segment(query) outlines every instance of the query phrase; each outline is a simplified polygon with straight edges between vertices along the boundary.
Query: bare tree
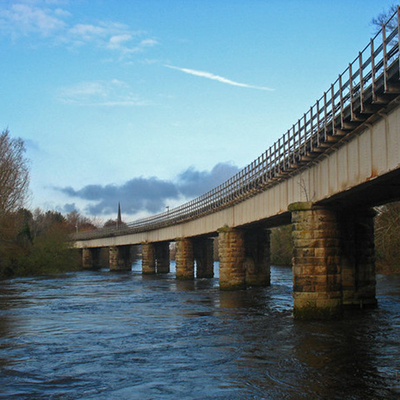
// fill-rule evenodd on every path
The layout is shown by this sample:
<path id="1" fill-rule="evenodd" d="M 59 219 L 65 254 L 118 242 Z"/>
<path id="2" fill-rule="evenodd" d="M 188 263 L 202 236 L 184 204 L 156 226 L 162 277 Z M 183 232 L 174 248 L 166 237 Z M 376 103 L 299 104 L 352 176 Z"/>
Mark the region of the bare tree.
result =
<path id="1" fill-rule="evenodd" d="M 70 232 L 84 231 L 88 231 L 97 229 L 97 225 L 99 225 L 95 218 L 89 218 L 81 215 L 78 211 L 74 210 L 66 215 L 66 221 Z"/>
<path id="2" fill-rule="evenodd" d="M 400 273 L 400 255 L 399 251 L 400 245 L 400 202 L 393 202 L 377 208 L 378 213 L 375 219 L 375 242 L 377 258 L 377 264 L 381 272 Z"/>
<path id="3" fill-rule="evenodd" d="M 0 211 L 1 215 L 16 211 L 23 205 L 27 195 L 29 180 L 29 175 L 28 162 L 24 155 L 25 151 L 24 143 L 22 139 L 11 138 L 8 130 L 4 130 L 0 136 Z"/>
<path id="4" fill-rule="evenodd" d="M 397 5 L 393 4 L 388 10 L 388 11 L 380 13 L 377 17 L 376 17 L 371 20 L 371 24 L 376 27 L 376 32 L 378 32 L 382 26 L 383 25 L 389 23 L 387 24 L 387 30 L 392 31 L 395 27 L 394 23 L 397 23 L 397 19 L 393 19 L 388 23 L 389 19 L 391 18 L 393 14 L 397 11 Z"/>

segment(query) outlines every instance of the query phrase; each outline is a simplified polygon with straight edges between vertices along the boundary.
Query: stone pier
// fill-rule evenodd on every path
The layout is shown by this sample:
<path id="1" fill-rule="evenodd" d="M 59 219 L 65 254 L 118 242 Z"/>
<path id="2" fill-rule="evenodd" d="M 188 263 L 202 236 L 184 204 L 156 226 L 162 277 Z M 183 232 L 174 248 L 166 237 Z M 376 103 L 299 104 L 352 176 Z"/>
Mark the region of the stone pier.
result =
<path id="1" fill-rule="evenodd" d="M 294 316 L 303 319 L 336 317 L 341 315 L 345 306 L 360 307 L 373 307 L 377 305 L 375 290 L 376 286 L 374 240 L 374 220 L 375 212 L 371 209 L 336 210 L 326 207 L 316 206 L 309 202 L 290 204 L 289 209 L 292 214 L 292 228 L 294 245 L 293 268 L 293 278 Z"/>
<path id="2" fill-rule="evenodd" d="M 244 265 L 245 259 L 245 248 L 243 231 L 237 229 L 226 227 L 224 227 L 218 230 L 219 236 L 219 256 L 220 260 L 219 283 L 221 290 L 237 290 L 246 288 L 246 273 Z"/>
<path id="3" fill-rule="evenodd" d="M 101 249 L 99 248 L 83 248 L 82 251 L 82 268 L 85 269 L 99 269 L 100 267 L 100 253 Z"/>
<path id="4" fill-rule="evenodd" d="M 213 239 L 207 238 L 202 238 L 194 241 L 194 256 L 196 263 L 196 278 L 214 278 L 214 269 L 213 246 Z"/>
<path id="5" fill-rule="evenodd" d="M 124 246 L 113 246 L 109 247 L 109 265 L 110 271 L 116 271 L 131 270 L 132 265 L 130 253 L 130 248 L 129 244 Z"/>
<path id="6" fill-rule="evenodd" d="M 294 308 L 293 313 L 296 318 L 306 319 L 319 318 L 330 318 L 340 316 L 342 312 L 342 289 L 340 235 L 340 230 L 336 213 L 328 208 L 314 206 L 311 202 L 301 202 L 289 205 L 292 216 L 292 232 L 294 245 L 293 260 L 293 286 Z"/>
<path id="7" fill-rule="evenodd" d="M 185 238 L 180 238 L 176 240 L 176 254 L 175 258 L 176 262 L 176 278 L 182 280 L 187 280 L 194 279 L 194 265 L 193 242 L 191 239 Z"/>
<path id="8" fill-rule="evenodd" d="M 155 274 L 156 270 L 155 246 L 155 245 L 156 244 L 148 242 L 144 242 L 143 244 L 142 242 L 142 274 Z"/>
<path id="9" fill-rule="evenodd" d="M 155 246 L 156 269 L 157 274 L 158 273 L 169 273 L 170 271 L 170 255 L 169 242 L 162 242 L 160 243 L 156 243 Z"/>
<path id="10" fill-rule="evenodd" d="M 245 261 L 244 266 L 246 274 L 246 286 L 266 286 L 270 285 L 270 231 L 265 229 L 256 229 L 245 232 L 244 238 L 245 248 Z"/>
<path id="11" fill-rule="evenodd" d="M 343 306 L 364 307 L 373 307 L 377 305 L 375 290 L 376 286 L 375 263 L 374 232 L 374 217 L 376 213 L 373 209 L 359 209 L 352 212 L 347 212 L 341 213 L 340 223 L 342 238 L 342 270 Z"/>

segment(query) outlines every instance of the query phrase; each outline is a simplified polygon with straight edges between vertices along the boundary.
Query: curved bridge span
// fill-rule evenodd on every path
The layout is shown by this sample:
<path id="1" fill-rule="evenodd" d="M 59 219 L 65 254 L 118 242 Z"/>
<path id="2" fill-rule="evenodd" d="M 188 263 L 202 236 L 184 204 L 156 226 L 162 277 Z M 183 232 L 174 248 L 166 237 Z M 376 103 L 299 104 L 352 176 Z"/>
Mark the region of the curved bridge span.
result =
<path id="1" fill-rule="evenodd" d="M 333 316 L 340 314 L 345 305 L 376 305 L 373 227 L 373 207 L 400 198 L 400 140 L 399 9 L 316 103 L 276 142 L 264 153 L 236 175 L 213 190 L 181 206 L 164 213 L 113 228 L 78 233 L 74 235 L 75 246 L 82 249 L 84 266 L 91 267 L 96 265 L 97 250 L 102 247 L 110 247 L 110 269 L 130 268 L 127 259 L 127 246 L 142 244 L 143 273 L 169 272 L 169 242 L 175 241 L 177 245 L 176 265 L 178 279 L 193 279 L 195 263 L 198 277 L 212 277 L 212 237 L 219 236 L 220 274 L 220 289 L 239 289 L 249 286 L 269 284 L 269 228 L 292 222 L 294 250 L 293 265 L 294 287 L 294 314 L 298 317 Z"/>

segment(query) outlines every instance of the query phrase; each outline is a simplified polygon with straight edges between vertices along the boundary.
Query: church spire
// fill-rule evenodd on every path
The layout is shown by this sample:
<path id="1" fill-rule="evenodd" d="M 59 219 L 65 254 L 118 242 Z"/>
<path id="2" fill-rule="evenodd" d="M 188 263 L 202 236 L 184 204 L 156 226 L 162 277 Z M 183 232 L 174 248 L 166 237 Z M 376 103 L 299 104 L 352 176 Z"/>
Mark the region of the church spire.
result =
<path id="1" fill-rule="evenodd" d="M 119 227 L 122 223 L 121 212 L 120 201 L 118 204 L 118 210 L 117 223 L 117 227 Z"/>

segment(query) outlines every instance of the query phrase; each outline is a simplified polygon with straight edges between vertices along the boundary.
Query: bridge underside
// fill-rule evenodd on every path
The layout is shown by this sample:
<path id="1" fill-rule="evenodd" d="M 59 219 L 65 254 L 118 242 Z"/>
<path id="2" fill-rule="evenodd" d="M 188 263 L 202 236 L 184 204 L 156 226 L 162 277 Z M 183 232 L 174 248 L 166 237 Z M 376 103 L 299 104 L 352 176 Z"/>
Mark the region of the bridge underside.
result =
<path id="1" fill-rule="evenodd" d="M 362 184 L 347 191 L 339 193 L 328 198 L 315 203 L 322 205 L 326 205 L 338 209 L 355 209 L 361 207 L 373 207 L 400 200 L 400 170 L 396 170 L 379 177 L 373 178 Z"/>

